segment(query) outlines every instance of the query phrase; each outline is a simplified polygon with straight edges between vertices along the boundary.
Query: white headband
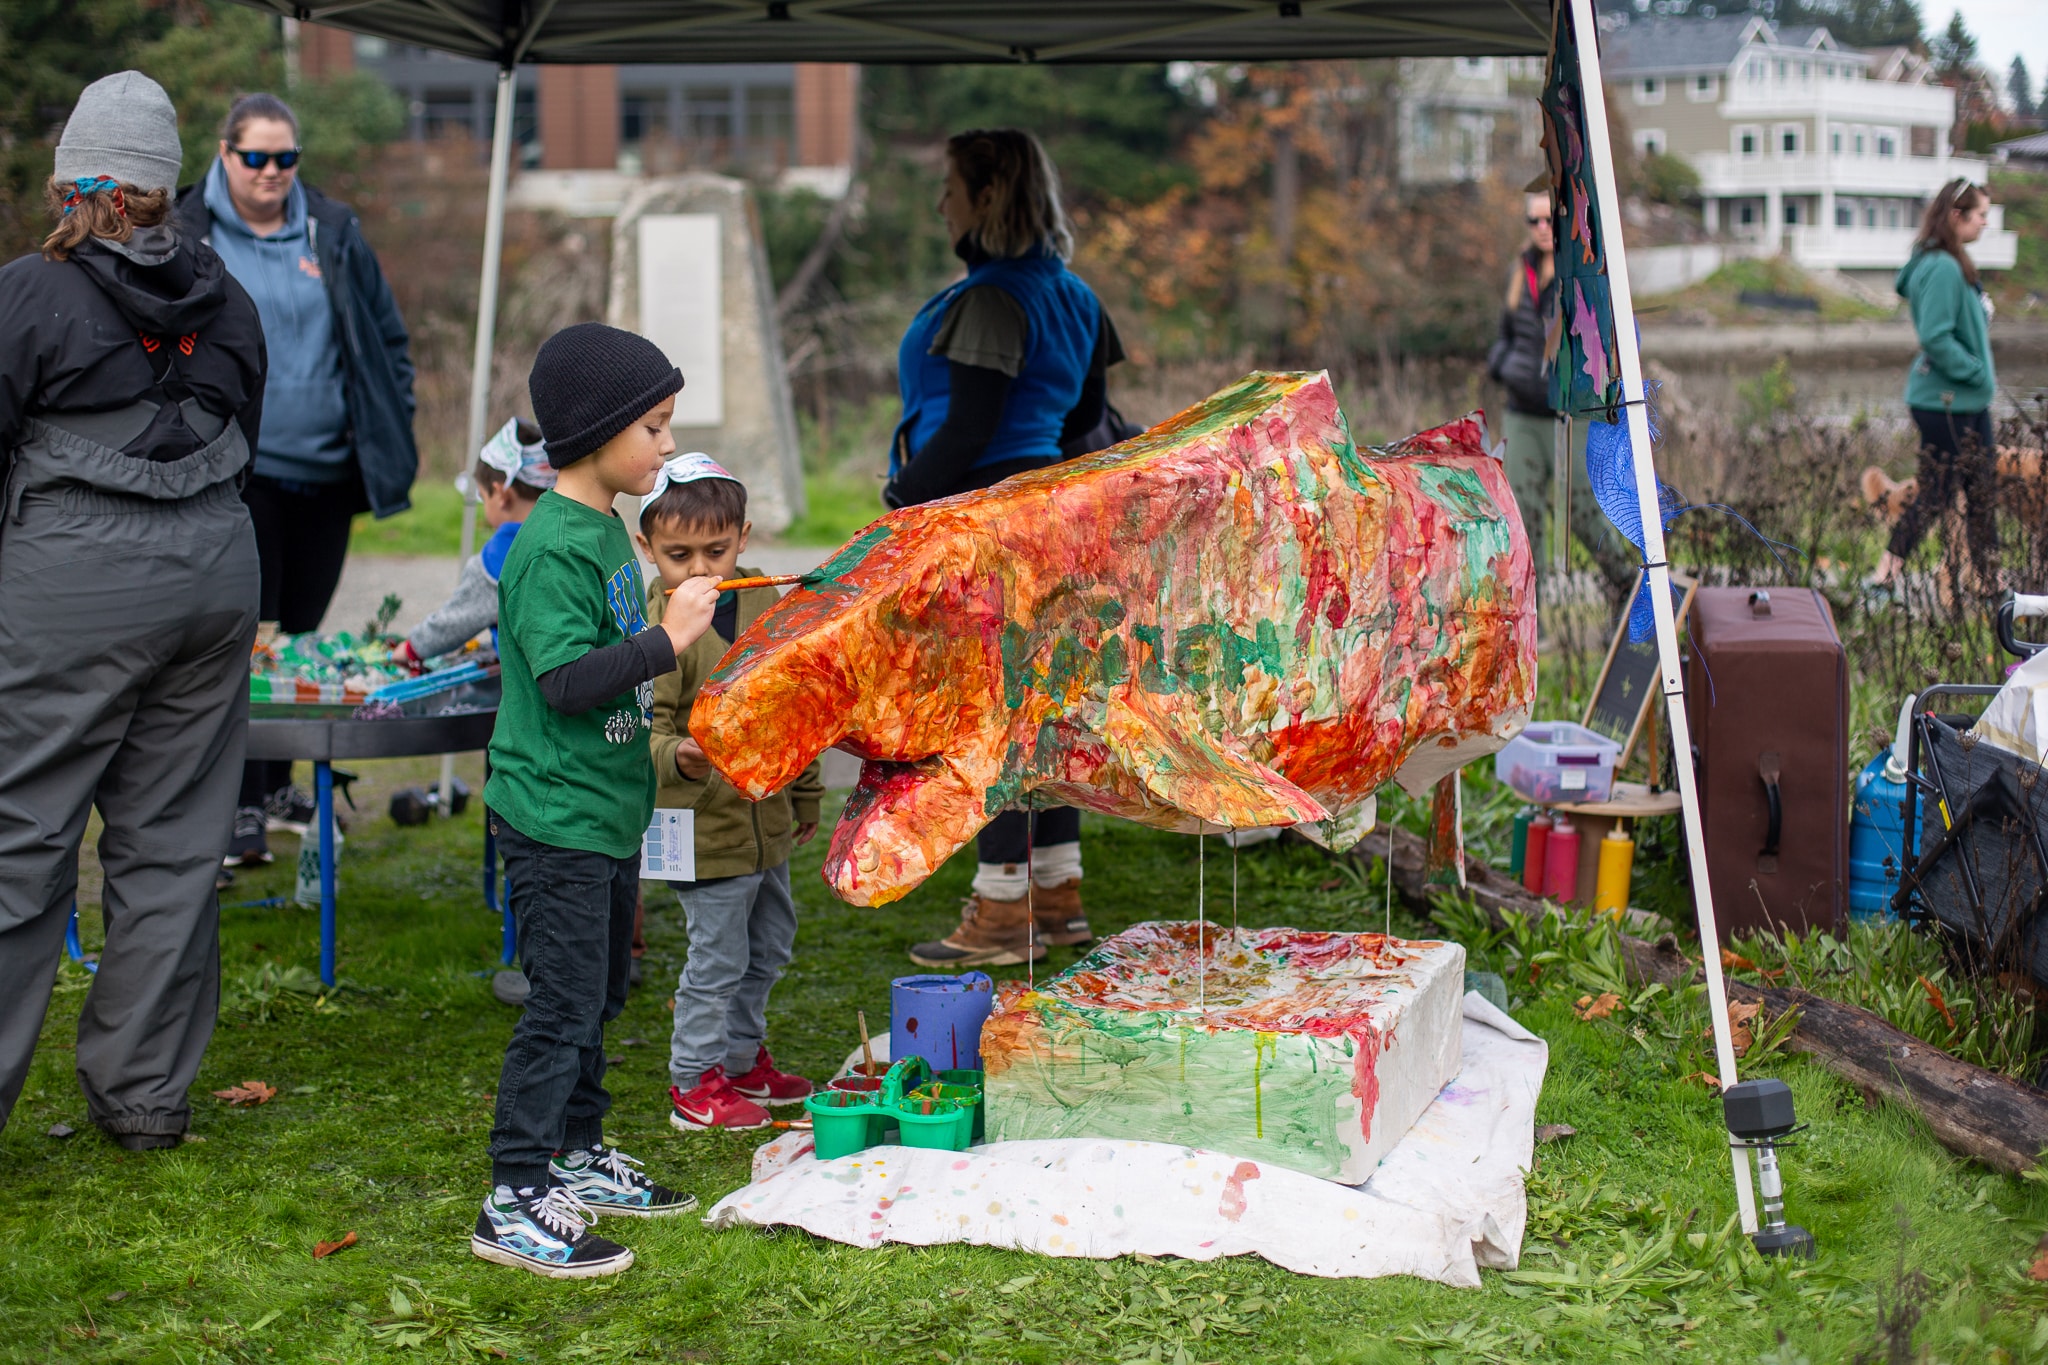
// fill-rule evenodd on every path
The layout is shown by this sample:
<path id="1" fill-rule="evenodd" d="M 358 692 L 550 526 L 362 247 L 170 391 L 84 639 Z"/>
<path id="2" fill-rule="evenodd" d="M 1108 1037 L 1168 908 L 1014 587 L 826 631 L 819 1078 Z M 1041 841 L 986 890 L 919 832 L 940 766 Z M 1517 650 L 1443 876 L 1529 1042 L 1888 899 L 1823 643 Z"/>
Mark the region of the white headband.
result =
<path id="1" fill-rule="evenodd" d="M 688 452 L 673 457 L 664 463 L 652 490 L 643 501 L 642 506 L 647 506 L 660 497 L 669 487 L 709 478 L 723 479 L 738 483 L 737 478 L 707 454 L 700 452 Z"/>
<path id="2" fill-rule="evenodd" d="M 557 472 L 546 458 L 544 443 L 522 444 L 519 438 L 519 420 L 515 418 L 510 420 L 486 442 L 479 454 L 480 461 L 510 479 L 532 487 L 546 490 L 555 487 Z"/>

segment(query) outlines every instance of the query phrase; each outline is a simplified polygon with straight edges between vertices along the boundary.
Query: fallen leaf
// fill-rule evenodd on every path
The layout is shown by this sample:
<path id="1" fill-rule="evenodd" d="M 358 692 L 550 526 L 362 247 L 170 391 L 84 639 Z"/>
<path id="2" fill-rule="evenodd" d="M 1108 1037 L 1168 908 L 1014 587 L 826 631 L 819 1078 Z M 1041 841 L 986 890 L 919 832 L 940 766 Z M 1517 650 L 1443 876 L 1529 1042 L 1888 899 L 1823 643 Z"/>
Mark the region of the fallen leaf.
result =
<path id="1" fill-rule="evenodd" d="M 2029 1278 L 2037 1282 L 2048 1282 L 2048 1234 L 2044 1234 L 2037 1245 L 2035 1258 L 2028 1271 Z"/>
<path id="2" fill-rule="evenodd" d="M 318 1241 L 312 1253 L 315 1259 L 323 1259 L 341 1250 L 357 1244 L 358 1236 L 354 1230 L 349 1230 L 339 1241 Z"/>
<path id="3" fill-rule="evenodd" d="M 1940 1013 L 1950 1030 L 1955 1031 L 1958 1026 L 1954 1015 L 1940 990 L 1923 975 L 1916 980 L 1923 988 L 1931 1005 Z"/>
<path id="4" fill-rule="evenodd" d="M 112 1303 L 119 1302 L 130 1296 L 131 1291 L 123 1290 L 117 1290 L 105 1296 L 106 1301 Z"/>
<path id="5" fill-rule="evenodd" d="M 1724 971 L 1741 970 L 1758 971 L 1757 964 L 1725 947 L 1721 951 L 1721 963 Z"/>
<path id="6" fill-rule="evenodd" d="M 1737 1056 L 1745 1055 L 1753 1042 L 1753 1035 L 1749 1025 L 1761 1010 L 1758 1003 L 1736 1001 L 1727 1005 L 1732 1048 Z"/>
<path id="7" fill-rule="evenodd" d="M 1549 1143 L 1576 1135 L 1577 1129 L 1567 1124 L 1544 1124 L 1536 1127 L 1534 1134 L 1536 1143 Z"/>
<path id="8" fill-rule="evenodd" d="M 1609 1017 L 1621 1003 L 1621 997 L 1615 992 L 1604 992 L 1596 998 L 1590 995 L 1583 996 L 1576 1002 L 1575 1011 L 1579 1019 L 1588 1021 Z"/>
<path id="9" fill-rule="evenodd" d="M 222 1090 L 212 1092 L 216 1098 L 223 1100 L 231 1106 L 252 1106 L 267 1103 L 277 1095 L 277 1088 L 257 1080 L 245 1080 L 242 1084 Z"/>
<path id="10" fill-rule="evenodd" d="M 1340 878 L 1325 881 L 1319 884 L 1318 890 L 1326 892 L 1341 888 L 1344 881 Z"/>
<path id="11" fill-rule="evenodd" d="M 51 1138 L 60 1140 L 67 1139 L 75 1135 L 75 1130 L 66 1124 L 59 1122 L 49 1128 L 46 1135 Z"/>
<path id="12" fill-rule="evenodd" d="M 1710 1089 L 1719 1090 L 1722 1085 L 1720 1078 L 1714 1074 L 1703 1071 L 1697 1071 L 1682 1078 L 1687 1081 L 1698 1080 Z"/>

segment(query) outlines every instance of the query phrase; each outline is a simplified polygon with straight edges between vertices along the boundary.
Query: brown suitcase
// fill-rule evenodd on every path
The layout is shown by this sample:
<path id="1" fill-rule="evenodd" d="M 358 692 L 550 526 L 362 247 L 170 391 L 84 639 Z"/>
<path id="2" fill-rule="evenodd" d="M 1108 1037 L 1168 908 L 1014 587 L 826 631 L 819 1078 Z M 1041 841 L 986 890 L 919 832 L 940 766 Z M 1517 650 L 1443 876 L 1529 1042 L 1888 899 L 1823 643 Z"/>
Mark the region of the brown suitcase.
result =
<path id="1" fill-rule="evenodd" d="M 1717 921 L 1721 931 L 1751 933 L 1771 925 L 1804 933 L 1819 928 L 1838 933 L 1847 912 L 1848 685 L 1845 653 L 1825 599 L 1811 588 L 1700 588 L 1691 612 L 1687 692 L 1709 875 Z"/>

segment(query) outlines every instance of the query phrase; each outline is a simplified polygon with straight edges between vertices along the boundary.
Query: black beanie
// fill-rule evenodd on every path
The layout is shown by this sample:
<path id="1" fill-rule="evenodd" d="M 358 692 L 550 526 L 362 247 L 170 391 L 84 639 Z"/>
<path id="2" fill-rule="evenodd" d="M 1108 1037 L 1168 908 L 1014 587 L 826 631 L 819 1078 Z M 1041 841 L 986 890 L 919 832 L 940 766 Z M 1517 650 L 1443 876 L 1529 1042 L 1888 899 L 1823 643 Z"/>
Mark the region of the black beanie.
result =
<path id="1" fill-rule="evenodd" d="M 683 388 L 684 378 L 656 345 L 641 336 L 599 323 L 583 323 L 560 330 L 541 345 L 529 377 L 529 392 L 535 417 L 543 433 L 549 464 L 559 470 L 595 451 L 660 402 Z"/>

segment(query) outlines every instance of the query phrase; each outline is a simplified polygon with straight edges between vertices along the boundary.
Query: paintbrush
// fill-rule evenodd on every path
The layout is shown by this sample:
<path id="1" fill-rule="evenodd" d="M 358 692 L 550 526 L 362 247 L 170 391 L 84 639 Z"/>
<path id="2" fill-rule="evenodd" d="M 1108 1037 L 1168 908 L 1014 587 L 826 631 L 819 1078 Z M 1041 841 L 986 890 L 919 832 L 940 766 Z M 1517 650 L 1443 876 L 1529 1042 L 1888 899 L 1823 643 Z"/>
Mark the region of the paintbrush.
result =
<path id="1" fill-rule="evenodd" d="M 809 1121 L 779 1121 L 770 1122 L 770 1127 L 779 1130 L 790 1130 L 807 1131 L 812 1130 L 813 1124 Z"/>
<path id="2" fill-rule="evenodd" d="M 745 589 L 759 587 L 779 587 L 800 584 L 809 574 L 793 574 L 771 575 L 739 578 L 719 581 L 715 586 L 718 591 Z M 672 595 L 676 588 L 665 589 L 665 595 Z"/>
<path id="3" fill-rule="evenodd" d="M 865 1020 L 864 1011 L 857 1011 L 857 1019 L 861 1040 L 863 1059 L 863 1074 L 871 1079 L 875 1074 L 869 1034 Z"/>

